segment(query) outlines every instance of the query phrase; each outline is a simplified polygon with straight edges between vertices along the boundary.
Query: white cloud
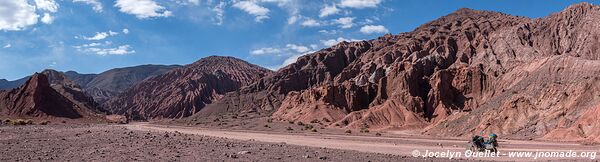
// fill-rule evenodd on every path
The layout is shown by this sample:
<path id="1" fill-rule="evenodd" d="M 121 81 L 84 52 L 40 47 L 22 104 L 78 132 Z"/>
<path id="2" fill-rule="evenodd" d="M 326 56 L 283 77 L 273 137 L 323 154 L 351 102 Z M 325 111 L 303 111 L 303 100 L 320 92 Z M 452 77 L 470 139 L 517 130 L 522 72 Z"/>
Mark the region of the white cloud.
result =
<path id="1" fill-rule="evenodd" d="M 199 5 L 200 1 L 199 3 L 199 0 L 188 0 L 188 2 L 194 5 Z"/>
<path id="2" fill-rule="evenodd" d="M 57 12 L 58 8 L 58 4 L 53 0 L 35 0 L 35 2 L 37 9 L 50 12 Z"/>
<path id="3" fill-rule="evenodd" d="M 340 18 L 335 20 L 334 21 L 335 24 L 339 24 L 339 27 L 343 29 L 345 29 L 350 28 L 354 26 L 354 23 L 353 22 L 355 18 L 353 17 L 342 17 L 344 18 Z"/>
<path id="4" fill-rule="evenodd" d="M 263 55 L 274 54 L 278 54 L 282 52 L 282 50 L 276 48 L 272 48 L 268 47 L 269 48 L 262 48 L 254 50 L 249 53 L 252 55 Z"/>
<path id="5" fill-rule="evenodd" d="M 112 42 L 110 41 L 106 41 L 102 43 L 99 42 L 95 42 L 87 44 L 84 44 L 80 46 L 75 46 L 73 47 L 81 51 L 82 50 L 86 48 L 93 47 L 104 46 L 108 46 L 112 44 Z"/>
<path id="6" fill-rule="evenodd" d="M 314 27 L 323 25 L 322 24 L 322 23 L 316 20 L 312 19 L 308 18 L 310 19 L 307 19 L 301 23 L 301 26 L 310 27 Z"/>
<path id="7" fill-rule="evenodd" d="M 177 4 L 180 5 L 192 5 L 196 6 L 200 4 L 200 0 L 170 0 L 173 1 Z M 212 0 L 209 0 L 209 3 L 212 3 Z"/>
<path id="8" fill-rule="evenodd" d="M 308 53 L 296 54 L 291 56 L 286 59 L 285 59 L 283 63 L 277 67 L 277 69 L 281 68 L 296 62 L 298 58 L 307 54 L 311 53 L 313 52 L 306 52 Z"/>
<path id="9" fill-rule="evenodd" d="M 280 59 L 283 59 L 283 63 L 278 65 L 268 67 L 270 68 L 268 69 L 276 70 L 280 68 L 288 65 L 295 62 L 296 61 L 298 57 L 311 53 L 315 52 L 319 45 L 313 44 L 307 46 L 295 44 L 286 44 L 286 46 L 281 48 L 277 47 L 267 47 L 254 50 L 250 51 L 250 55 L 254 56 L 269 57 L 276 57 Z"/>
<path id="10" fill-rule="evenodd" d="M 97 52 L 96 53 L 96 54 L 103 55 L 122 55 L 135 53 L 135 50 L 132 50 L 130 46 L 131 45 L 123 45 L 116 48 L 113 48 L 103 49 Z"/>
<path id="11" fill-rule="evenodd" d="M 271 3 L 275 3 L 279 6 L 281 7 L 288 6 L 295 0 L 257 0 L 261 2 Z"/>
<path id="12" fill-rule="evenodd" d="M 381 25 L 364 25 L 360 30 L 361 32 L 366 34 L 379 33 L 388 33 L 389 31 L 388 29 Z"/>
<path id="13" fill-rule="evenodd" d="M 291 24 L 289 25 L 296 23 L 298 19 L 300 16 L 296 15 L 294 15 L 288 18 L 288 24 Z"/>
<path id="14" fill-rule="evenodd" d="M 295 51 L 296 52 L 300 53 L 304 53 L 309 51 L 309 48 L 308 47 L 294 44 L 287 44 L 286 46 L 287 48 Z"/>
<path id="15" fill-rule="evenodd" d="M 121 31 L 125 34 L 128 34 L 129 33 L 129 29 L 125 28 Z"/>
<path id="16" fill-rule="evenodd" d="M 59 5 L 53 0 L 36 0 L 34 1 L 36 5 L 36 6 L 39 11 L 46 11 L 43 15 L 41 19 L 40 19 L 42 23 L 46 24 L 50 24 L 54 21 L 54 17 L 47 12 L 53 13 L 58 11 Z"/>
<path id="17" fill-rule="evenodd" d="M 96 32 L 96 35 L 95 35 L 91 37 L 85 37 L 84 35 L 83 39 L 88 40 L 101 40 L 106 38 L 110 35 L 108 33 L 104 32 Z"/>
<path id="18" fill-rule="evenodd" d="M 35 12 L 35 6 L 31 5 L 25 0 L 0 0 L 0 30 L 9 31 L 16 31 L 21 30 L 26 27 L 36 24 L 38 21 L 39 14 L 38 16 Z"/>
<path id="19" fill-rule="evenodd" d="M 269 19 L 268 14 L 270 11 L 269 9 L 261 6 L 256 3 L 257 2 L 251 1 L 241 1 L 234 3 L 233 6 L 234 7 L 244 11 L 247 12 L 247 13 L 255 16 L 255 21 L 257 22 L 261 22 L 265 19 Z"/>
<path id="20" fill-rule="evenodd" d="M 224 8 L 226 4 L 225 2 L 218 2 L 220 3 L 213 7 L 212 11 L 215 12 L 216 17 L 214 19 L 216 25 L 222 25 L 224 20 L 224 12 L 225 14 Z"/>
<path id="21" fill-rule="evenodd" d="M 83 39 L 88 40 L 101 40 L 107 38 L 108 36 L 112 36 L 120 34 L 118 32 L 114 32 L 110 30 L 107 32 L 96 32 L 96 34 L 94 36 L 90 37 L 85 37 L 84 35 Z M 128 33 L 128 30 L 127 31 Z"/>
<path id="22" fill-rule="evenodd" d="M 97 0 L 73 0 L 73 2 L 79 2 L 87 4 L 92 6 L 92 9 L 96 12 L 101 12 L 103 11 L 103 7 L 101 3 Z"/>
<path id="23" fill-rule="evenodd" d="M 78 51 L 83 52 L 88 52 L 93 53 L 99 55 L 122 55 L 135 53 L 135 50 L 131 49 L 131 46 L 126 44 L 127 45 L 123 45 L 113 48 L 104 48 L 112 44 L 112 42 L 107 41 L 103 43 L 95 43 L 85 44 L 81 46 L 74 46 Z"/>
<path id="24" fill-rule="evenodd" d="M 336 14 L 340 12 L 341 10 L 338 9 L 335 4 L 331 6 L 325 5 L 320 11 L 319 17 L 321 17 L 322 18 L 327 16 Z"/>
<path id="25" fill-rule="evenodd" d="M 318 32 L 325 34 L 333 35 L 338 33 L 341 31 L 335 30 L 321 30 Z"/>
<path id="26" fill-rule="evenodd" d="M 250 51 L 250 54 L 255 56 L 262 55 L 273 55 L 278 56 L 289 55 L 299 53 L 303 53 L 307 52 L 311 50 L 309 47 L 301 45 L 293 44 L 285 44 L 287 45 L 283 48 L 279 48 L 267 47 L 254 50 Z"/>
<path id="27" fill-rule="evenodd" d="M 321 41 L 322 44 L 328 47 L 333 46 L 343 41 L 353 42 L 356 41 L 363 41 L 359 39 L 348 39 L 341 37 L 340 37 L 336 39 L 322 40 Z"/>
<path id="28" fill-rule="evenodd" d="M 102 45 L 101 43 L 97 43 L 96 42 L 92 43 L 83 45 L 83 47 L 94 47 Z"/>
<path id="29" fill-rule="evenodd" d="M 361 9 L 364 8 L 373 8 L 378 6 L 381 2 L 381 0 L 341 0 L 339 6 L 344 7 Z"/>
<path id="30" fill-rule="evenodd" d="M 9 48 L 13 46 L 9 43 L 10 44 L 6 44 L 5 46 L 2 47 L 5 48 Z"/>
<path id="31" fill-rule="evenodd" d="M 368 19 L 365 19 L 361 22 L 358 24 L 364 25 L 371 24 L 375 22 L 375 21 L 379 19 L 372 20 L 374 19 L 366 18 Z"/>
<path id="32" fill-rule="evenodd" d="M 109 29 L 108 33 L 111 37 L 112 36 L 120 34 L 118 32 L 114 32 L 110 30 Z"/>
<path id="33" fill-rule="evenodd" d="M 116 4 L 114 6 L 119 8 L 119 12 L 120 11 L 124 13 L 135 15 L 138 19 L 144 19 L 156 17 L 167 17 L 172 16 L 172 12 L 168 10 L 164 7 L 152 0 L 116 0 Z"/>
<path id="34" fill-rule="evenodd" d="M 41 19 L 41 23 L 42 22 L 46 24 L 51 24 L 54 20 L 54 18 L 48 13 L 44 13 L 44 15 Z"/>

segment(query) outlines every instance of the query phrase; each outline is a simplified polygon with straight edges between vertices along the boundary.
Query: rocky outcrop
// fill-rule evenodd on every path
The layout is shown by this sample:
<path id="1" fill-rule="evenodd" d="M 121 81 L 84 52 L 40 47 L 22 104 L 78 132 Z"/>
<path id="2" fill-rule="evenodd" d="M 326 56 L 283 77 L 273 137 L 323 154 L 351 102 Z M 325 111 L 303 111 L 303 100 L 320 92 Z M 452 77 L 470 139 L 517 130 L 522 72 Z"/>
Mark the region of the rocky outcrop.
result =
<path id="1" fill-rule="evenodd" d="M 218 115 L 252 113 L 280 120 L 308 122 L 318 120 L 332 127 L 387 129 L 421 129 L 426 134 L 457 136 L 466 136 L 474 133 L 489 132 L 520 137 L 541 137 L 558 128 L 569 128 L 588 110 L 593 108 L 600 100 L 598 93 L 599 54 L 600 40 L 600 7 L 585 3 L 569 6 L 563 11 L 538 19 L 532 19 L 493 12 L 462 9 L 421 26 L 411 32 L 383 36 L 369 41 L 345 42 L 299 58 L 296 62 L 238 91 L 226 94 L 222 99 L 208 106 L 192 118 L 197 119 Z"/>
<path id="2" fill-rule="evenodd" d="M 126 91 L 121 95 L 107 102 L 104 107 L 117 114 L 122 114 L 135 119 L 176 118 L 180 118 L 189 116 L 201 110 L 206 105 L 222 97 L 225 93 L 237 90 L 241 87 L 259 79 L 270 73 L 270 71 L 260 67 L 232 57 L 209 56 L 196 62 L 160 75 L 145 80 L 137 84 Z"/>
<path id="3" fill-rule="evenodd" d="M 77 94 L 71 94 L 67 97 L 63 95 L 52 87 L 46 75 L 42 74 L 36 73 L 21 87 L 7 91 L 0 91 L 0 114 L 4 116 L 22 118 L 20 117 L 29 118 L 33 117 L 48 118 L 53 118 L 57 117 L 61 118 L 80 119 L 88 119 L 96 121 L 103 120 L 103 115 L 95 111 L 95 108 L 91 108 L 87 105 L 78 100 L 73 100 L 78 98 Z M 69 93 L 69 91 L 64 91 L 63 93 Z"/>

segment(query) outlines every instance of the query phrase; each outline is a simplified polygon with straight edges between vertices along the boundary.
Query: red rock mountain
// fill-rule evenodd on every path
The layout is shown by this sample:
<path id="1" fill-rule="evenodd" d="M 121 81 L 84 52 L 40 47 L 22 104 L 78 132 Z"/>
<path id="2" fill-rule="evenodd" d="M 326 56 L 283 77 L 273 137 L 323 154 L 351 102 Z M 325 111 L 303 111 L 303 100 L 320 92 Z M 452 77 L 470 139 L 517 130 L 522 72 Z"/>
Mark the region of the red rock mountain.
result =
<path id="1" fill-rule="evenodd" d="M 237 90 L 241 87 L 259 79 L 272 72 L 271 71 L 235 58 L 231 57 L 210 56 L 188 65 L 145 80 L 135 85 L 117 97 L 108 101 L 104 106 L 113 113 L 126 115 L 134 119 L 171 118 L 180 118 L 189 116 L 199 111 L 206 105 L 221 97 L 225 93 Z"/>
<path id="2" fill-rule="evenodd" d="M 563 11 L 538 19 L 533 19 L 493 12 L 462 9 L 421 26 L 411 32 L 383 36 L 373 40 L 356 42 L 343 42 L 336 45 L 299 58 L 296 62 L 233 93 L 228 93 L 221 99 L 205 108 L 191 119 L 198 119 L 218 115 L 236 115 L 252 113 L 281 120 L 306 122 L 317 120 L 331 127 L 386 129 L 418 129 L 427 134 L 454 136 L 468 136 L 482 132 L 526 137 L 597 139 L 599 124 L 591 120 L 599 113 L 583 116 L 588 112 L 597 112 L 600 98 L 600 8 L 584 2 L 567 8 Z"/>
<path id="3" fill-rule="evenodd" d="M 58 91 L 53 88 L 49 82 L 48 77 L 44 74 L 35 73 L 21 87 L 7 91 L 0 91 L 0 115 L 9 117 L 28 118 L 32 117 L 49 118 L 62 117 L 60 118 L 80 119 L 103 120 L 103 115 L 96 111 L 96 108 L 93 107 L 93 100 L 91 104 L 79 99 L 87 97 L 78 95 L 82 95 L 82 93 L 72 93 L 70 88 L 65 84 L 55 84 L 56 87 L 62 87 Z M 57 76 L 50 71 L 45 71 L 44 73 L 52 74 L 56 78 L 65 77 L 63 76 Z M 54 83 L 58 83 L 57 79 Z"/>

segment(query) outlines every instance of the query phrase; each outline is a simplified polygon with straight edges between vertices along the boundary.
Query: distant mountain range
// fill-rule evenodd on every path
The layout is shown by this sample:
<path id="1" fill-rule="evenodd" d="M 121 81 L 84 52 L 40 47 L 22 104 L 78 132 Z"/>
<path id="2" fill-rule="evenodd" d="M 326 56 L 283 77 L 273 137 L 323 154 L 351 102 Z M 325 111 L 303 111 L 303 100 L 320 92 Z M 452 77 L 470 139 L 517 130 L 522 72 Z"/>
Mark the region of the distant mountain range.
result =
<path id="1" fill-rule="evenodd" d="M 237 90 L 241 87 L 249 84 L 271 73 L 270 70 L 254 65 L 233 57 L 210 56 L 185 66 L 144 65 L 140 66 L 114 69 L 98 74 L 82 74 L 72 71 L 64 72 L 48 69 L 28 77 L 22 78 L 26 81 L 21 85 L 15 85 L 22 80 L 8 82 L 4 85 L 15 87 L 0 92 L 5 98 L 0 100 L 0 116 L 27 117 L 41 117 L 45 118 L 58 117 L 76 119 L 94 117 L 101 121 L 103 114 L 110 113 L 126 115 L 130 118 L 135 119 L 180 118 L 189 116 L 201 110 L 204 106 L 217 100 L 226 93 Z M 110 102 L 102 104 L 106 99 Z"/>
<path id="2" fill-rule="evenodd" d="M 16 88 L 24 84 L 29 78 L 29 76 L 16 80 L 12 81 L 5 80 L 7 79 L 0 79 L 0 90 L 6 90 Z"/>
<path id="3" fill-rule="evenodd" d="M 135 85 L 120 95 L 111 99 L 102 106 L 112 112 L 119 114 L 126 115 L 134 119 L 176 118 L 181 118 L 189 116 L 199 111 L 205 106 L 221 98 L 225 93 L 237 90 L 241 87 L 245 86 L 271 73 L 271 71 L 236 58 L 231 57 L 211 56 L 199 60 L 193 63 L 157 76 L 149 78 Z"/>
<path id="4" fill-rule="evenodd" d="M 173 69 L 182 67 L 178 65 L 143 65 L 139 66 L 112 69 L 98 74 L 80 74 L 74 71 L 69 71 L 62 73 L 68 78 L 78 85 L 89 95 L 93 97 L 96 102 L 101 103 L 121 93 L 131 86 L 149 77 L 161 74 Z M 7 90 L 16 88 L 22 85 L 28 80 L 29 76 L 13 81 L 8 81 L 4 79 L 0 80 L 0 90 Z"/>

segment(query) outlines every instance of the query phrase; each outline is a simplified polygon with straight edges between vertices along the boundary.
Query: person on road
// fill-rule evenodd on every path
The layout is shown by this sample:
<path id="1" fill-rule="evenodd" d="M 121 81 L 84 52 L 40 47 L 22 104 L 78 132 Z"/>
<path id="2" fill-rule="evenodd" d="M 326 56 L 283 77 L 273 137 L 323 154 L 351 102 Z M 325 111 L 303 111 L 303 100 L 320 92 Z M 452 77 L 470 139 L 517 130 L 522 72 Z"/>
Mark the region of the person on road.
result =
<path id="1" fill-rule="evenodd" d="M 489 135 L 489 137 L 488 141 L 484 142 L 487 144 L 491 144 L 495 147 L 498 147 L 497 138 L 499 137 L 495 134 L 493 133 Z"/>

